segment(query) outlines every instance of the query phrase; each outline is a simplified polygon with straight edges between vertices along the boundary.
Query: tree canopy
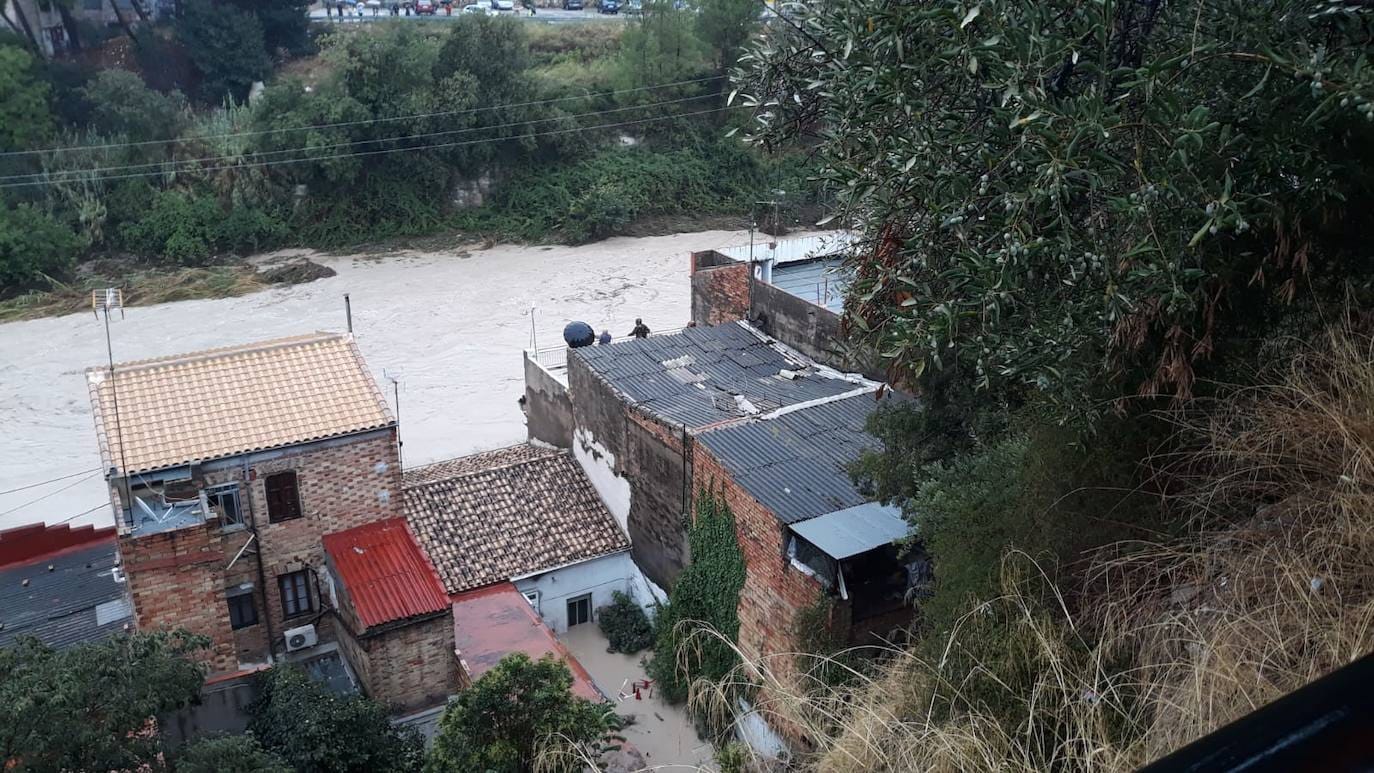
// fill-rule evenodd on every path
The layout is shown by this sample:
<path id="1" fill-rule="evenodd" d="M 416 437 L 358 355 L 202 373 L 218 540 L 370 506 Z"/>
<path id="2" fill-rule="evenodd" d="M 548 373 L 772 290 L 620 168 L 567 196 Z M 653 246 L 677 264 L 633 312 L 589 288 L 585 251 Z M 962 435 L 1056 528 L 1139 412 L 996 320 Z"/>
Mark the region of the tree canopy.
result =
<path id="1" fill-rule="evenodd" d="M 943 369 L 971 388 L 1041 403 L 1057 421 L 1092 416 L 1123 397 L 1193 395 L 1201 370 L 1285 325 L 1298 325 L 1314 304 L 1352 292 L 1367 303 L 1371 267 L 1365 234 L 1374 216 L 1374 73 L 1368 65 L 1373 26 L 1368 5 L 1344 2 L 1216 0 L 1077 3 L 1024 0 L 893 4 L 874 0 L 795 3 L 744 56 L 738 77 L 741 99 L 757 108 L 756 141 L 769 144 L 814 134 L 826 172 L 867 238 L 847 307 L 852 328 L 909 383 L 928 369 Z"/>
<path id="2" fill-rule="evenodd" d="M 428 773 L 464 773 L 483 770 L 492 773 L 523 773 L 534 769 L 538 759 L 541 770 L 577 771 L 598 754 L 597 743 L 618 724 L 611 709 L 572 694 L 573 677 L 567 665 L 550 654 L 536 661 L 521 652 L 508 655 L 450 703 L 442 718 L 425 769 Z"/>
<path id="3" fill-rule="evenodd" d="M 424 751 L 422 739 L 412 730 L 398 728 L 391 723 L 386 707 L 362 696 L 338 696 L 313 680 L 302 670 L 289 664 L 271 668 L 259 677 L 259 694 L 249 708 L 250 720 L 248 729 L 268 752 L 274 754 L 299 773 L 403 773 L 419 770 Z"/>
<path id="4" fill-rule="evenodd" d="M 49 91 L 47 83 L 37 77 L 37 69 L 34 57 L 20 46 L 0 44 L 0 148 L 7 150 L 19 150 L 40 145 L 55 132 L 55 125 L 48 105 Z"/>
<path id="5" fill-rule="evenodd" d="M 5 759 L 8 771 L 80 771 L 153 769 L 159 766 L 160 746 L 156 732 L 151 732 L 150 719 L 198 699 L 204 677 L 202 666 L 188 657 L 209 642 L 184 632 L 118 635 L 104 641 L 57 652 L 30 638 L 0 650 L 0 759 Z"/>

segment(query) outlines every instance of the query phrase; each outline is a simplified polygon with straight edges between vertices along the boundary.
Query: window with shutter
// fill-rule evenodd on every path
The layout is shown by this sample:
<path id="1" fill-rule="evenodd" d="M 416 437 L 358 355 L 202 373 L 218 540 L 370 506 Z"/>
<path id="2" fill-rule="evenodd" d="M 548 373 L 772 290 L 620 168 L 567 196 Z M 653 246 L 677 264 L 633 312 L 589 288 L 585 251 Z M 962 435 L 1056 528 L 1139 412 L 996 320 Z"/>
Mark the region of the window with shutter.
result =
<path id="1" fill-rule="evenodd" d="M 309 570 L 302 570 L 277 576 L 284 617 L 289 618 L 314 612 L 314 598 L 310 591 Z"/>
<path id="2" fill-rule="evenodd" d="M 300 517 L 302 513 L 300 503 L 296 473 L 291 470 L 270 475 L 266 478 L 265 487 L 269 522 L 274 523 Z"/>

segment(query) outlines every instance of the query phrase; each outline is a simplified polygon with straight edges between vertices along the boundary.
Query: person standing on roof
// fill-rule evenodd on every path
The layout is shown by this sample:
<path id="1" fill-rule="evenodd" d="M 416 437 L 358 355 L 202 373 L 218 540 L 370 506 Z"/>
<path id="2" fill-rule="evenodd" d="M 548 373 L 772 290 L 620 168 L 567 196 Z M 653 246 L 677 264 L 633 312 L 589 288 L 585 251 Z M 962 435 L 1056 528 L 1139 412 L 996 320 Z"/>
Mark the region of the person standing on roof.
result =
<path id="1" fill-rule="evenodd" d="M 598 339 L 598 345 L 609 345 L 612 341 L 612 337 L 608 329 L 603 329 L 603 330 Z"/>
<path id="2" fill-rule="evenodd" d="M 636 338 L 646 338 L 651 332 L 647 325 L 644 324 L 641 318 L 636 318 L 635 326 L 630 333 L 630 335 Z"/>

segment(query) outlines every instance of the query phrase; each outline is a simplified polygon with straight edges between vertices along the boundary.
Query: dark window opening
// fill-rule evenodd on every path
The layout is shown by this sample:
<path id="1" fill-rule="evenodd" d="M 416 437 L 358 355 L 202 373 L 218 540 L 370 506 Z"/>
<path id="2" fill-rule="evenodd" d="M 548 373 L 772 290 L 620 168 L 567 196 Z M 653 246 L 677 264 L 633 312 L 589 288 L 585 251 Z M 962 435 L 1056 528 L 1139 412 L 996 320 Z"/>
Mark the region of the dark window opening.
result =
<path id="1" fill-rule="evenodd" d="M 908 566 L 899 559 L 899 549 L 894 546 L 886 546 L 853 557 L 842 562 L 841 568 L 847 593 L 852 602 L 854 620 L 881 615 L 903 607 L 907 602 L 907 592 L 910 584 Z"/>
<path id="2" fill-rule="evenodd" d="M 567 623 L 569 627 L 590 622 L 591 618 L 591 595 L 587 594 L 567 601 Z"/>
<path id="3" fill-rule="evenodd" d="M 252 626 L 258 624 L 258 619 L 252 593 L 248 592 L 227 597 L 231 627 L 235 630 Z"/>
<path id="4" fill-rule="evenodd" d="M 269 522 L 274 523 L 301 517 L 302 513 L 299 495 L 296 471 L 285 471 L 266 476 L 265 488 Z"/>
<path id="5" fill-rule="evenodd" d="M 310 570 L 302 570 L 278 576 L 278 581 L 284 617 L 290 618 L 314 612 L 314 601 L 311 593 Z"/>
<path id="6" fill-rule="evenodd" d="M 238 484 L 221 485 L 206 490 L 206 499 L 212 509 L 218 514 L 220 526 L 225 527 L 243 524 L 239 498 Z"/>

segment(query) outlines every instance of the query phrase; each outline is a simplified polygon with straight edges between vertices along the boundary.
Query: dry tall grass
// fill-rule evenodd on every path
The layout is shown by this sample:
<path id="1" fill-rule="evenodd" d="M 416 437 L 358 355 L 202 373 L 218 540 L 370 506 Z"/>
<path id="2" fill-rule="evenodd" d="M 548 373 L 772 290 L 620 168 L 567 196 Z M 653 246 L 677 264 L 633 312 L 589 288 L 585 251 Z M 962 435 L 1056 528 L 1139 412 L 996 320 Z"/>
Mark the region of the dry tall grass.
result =
<path id="1" fill-rule="evenodd" d="M 1201 412 L 1177 416 L 1182 442 L 1192 449 L 1166 469 L 1186 484 L 1177 504 L 1195 514 L 1197 527 L 1188 538 L 1168 544 L 1122 546 L 1116 556 L 1098 560 L 1090 574 L 1093 595 L 1076 619 L 1055 592 L 1046 593 L 1028 556 L 1007 556 L 1003 595 L 971 610 L 951 636 L 944 656 L 932 663 L 895 647 L 876 674 L 856 674 L 851 686 L 839 689 L 781 679 L 778 656 L 744 662 L 734 678 L 760 687 L 757 708 L 777 723 L 799 728 L 817 744 L 805 767 L 817 772 L 1006 770 L 1115 771 L 1133 769 L 1374 650 L 1374 339 L 1343 332 L 1307 349 L 1272 386 L 1237 391 Z M 1014 658 L 962 658 L 962 636 L 990 617 L 1002 621 Z M 693 696 L 699 705 L 723 708 L 720 685 L 697 685 Z M 988 684 L 1005 710 L 988 712 Z M 1007 715 L 1025 718 L 1008 727 Z"/>

